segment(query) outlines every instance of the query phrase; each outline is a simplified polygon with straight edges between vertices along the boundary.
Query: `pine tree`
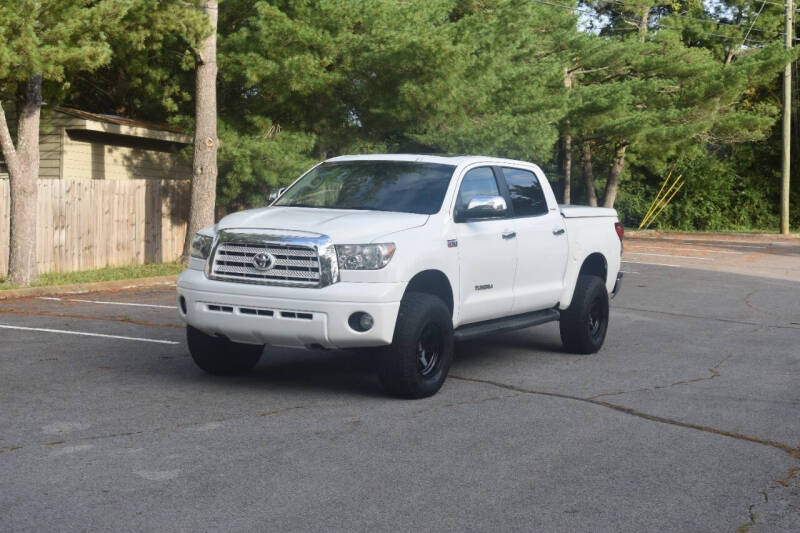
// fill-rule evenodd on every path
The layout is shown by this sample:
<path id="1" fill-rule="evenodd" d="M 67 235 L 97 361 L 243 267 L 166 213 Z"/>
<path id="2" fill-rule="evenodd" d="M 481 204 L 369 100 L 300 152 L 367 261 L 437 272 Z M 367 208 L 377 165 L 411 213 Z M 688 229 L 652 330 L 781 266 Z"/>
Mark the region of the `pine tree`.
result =
<path id="1" fill-rule="evenodd" d="M 11 200 L 9 271 L 8 279 L 11 284 L 26 286 L 37 280 L 36 245 L 36 223 L 37 182 L 39 167 L 39 127 L 40 113 L 46 82 L 68 85 L 70 73 L 80 70 L 92 70 L 107 62 L 111 56 L 105 30 L 116 23 L 129 10 L 130 2 L 110 0 L 75 0 L 71 2 L 43 2 L 39 0 L 3 0 L 0 4 L 0 143 L 9 172 Z M 17 139 L 14 143 L 5 112 L 10 99 L 15 99 Z"/>

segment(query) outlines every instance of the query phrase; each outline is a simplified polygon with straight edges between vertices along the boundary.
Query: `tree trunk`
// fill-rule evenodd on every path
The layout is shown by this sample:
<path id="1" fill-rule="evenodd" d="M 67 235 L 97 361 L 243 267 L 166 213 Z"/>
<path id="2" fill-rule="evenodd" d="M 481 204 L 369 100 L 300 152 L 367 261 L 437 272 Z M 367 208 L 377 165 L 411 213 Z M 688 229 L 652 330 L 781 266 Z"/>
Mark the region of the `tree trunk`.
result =
<path id="1" fill-rule="evenodd" d="M 564 174 L 563 203 L 566 204 L 571 204 L 571 181 L 572 159 L 572 136 L 567 132 L 564 138 L 563 170 Z M 572 74 L 568 69 L 565 74 L 564 83 L 565 88 L 568 90 L 572 88 Z M 567 119 L 565 127 L 569 131 L 570 124 Z"/>
<path id="2" fill-rule="evenodd" d="M 639 25 L 639 36 L 640 42 L 644 42 L 646 40 L 646 36 L 648 28 L 649 17 L 650 7 L 646 6 L 641 17 Z"/>
<path id="3" fill-rule="evenodd" d="M 190 213 L 182 258 L 183 263 L 188 261 L 192 239 L 195 233 L 206 226 L 213 225 L 216 193 L 218 140 L 217 135 L 217 119 L 216 86 L 217 71 L 216 54 L 218 4 L 217 0 L 206 0 L 203 9 L 209 19 L 212 29 L 210 35 L 201 42 L 198 55 L 198 65 L 196 71 L 195 116 L 195 128 L 193 162 L 193 172 L 191 186 Z"/>
<path id="4" fill-rule="evenodd" d="M 571 181 L 572 159 L 572 139 L 571 135 L 567 134 L 564 140 L 564 178 L 563 203 L 567 205 L 571 203 Z"/>
<path id="5" fill-rule="evenodd" d="M 42 76 L 35 76 L 19 85 L 18 112 L 19 117 L 16 150 L 9 131 L 4 111 L 0 106 L 0 143 L 9 172 L 10 190 L 10 230 L 8 280 L 11 285 L 28 286 L 38 279 L 36 250 L 37 204 L 37 183 L 39 171 L 39 137 L 40 113 L 42 102 Z"/>
<path id="6" fill-rule="evenodd" d="M 623 144 L 617 147 L 611 166 L 608 180 L 605 189 L 603 206 L 611 208 L 614 204 L 617 195 L 619 179 L 624 163 L 625 153 L 627 148 L 627 144 Z"/>
<path id="7" fill-rule="evenodd" d="M 592 161 L 591 150 L 591 145 L 589 141 L 583 143 L 583 166 L 584 178 L 587 196 L 587 203 L 591 206 L 597 206 L 597 196 L 594 181 Z"/>

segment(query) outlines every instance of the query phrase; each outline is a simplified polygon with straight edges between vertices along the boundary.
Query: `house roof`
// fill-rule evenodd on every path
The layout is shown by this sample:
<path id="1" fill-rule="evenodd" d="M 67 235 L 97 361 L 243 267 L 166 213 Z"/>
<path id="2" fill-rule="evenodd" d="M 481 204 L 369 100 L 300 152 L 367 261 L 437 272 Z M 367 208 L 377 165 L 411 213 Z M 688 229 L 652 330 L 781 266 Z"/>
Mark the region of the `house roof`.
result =
<path id="1" fill-rule="evenodd" d="M 55 111 L 70 117 L 70 121 L 74 121 L 74 124 L 67 125 L 68 128 L 145 138 L 156 139 L 184 144 L 191 144 L 193 138 L 181 129 L 168 125 L 132 119 L 115 115 L 101 114 L 65 107 L 56 107 Z"/>
<path id="2" fill-rule="evenodd" d="M 170 125 L 139 120 L 123 117 L 116 115 L 94 113 L 67 107 L 60 106 L 55 108 L 57 111 L 78 117 L 84 119 L 110 123 L 124 126 L 137 127 L 182 134 L 184 130 Z"/>

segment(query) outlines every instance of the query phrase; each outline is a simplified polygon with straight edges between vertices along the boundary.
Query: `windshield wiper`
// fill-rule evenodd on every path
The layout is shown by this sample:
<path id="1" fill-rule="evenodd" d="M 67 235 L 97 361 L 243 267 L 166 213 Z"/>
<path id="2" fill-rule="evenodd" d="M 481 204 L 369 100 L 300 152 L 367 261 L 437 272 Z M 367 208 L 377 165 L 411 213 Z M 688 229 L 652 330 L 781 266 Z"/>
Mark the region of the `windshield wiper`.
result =
<path id="1" fill-rule="evenodd" d="M 295 207 L 312 208 L 327 209 L 350 210 L 360 210 L 383 211 L 387 211 L 373 207 L 351 206 L 323 206 L 307 204 L 279 204 L 275 207 Z"/>

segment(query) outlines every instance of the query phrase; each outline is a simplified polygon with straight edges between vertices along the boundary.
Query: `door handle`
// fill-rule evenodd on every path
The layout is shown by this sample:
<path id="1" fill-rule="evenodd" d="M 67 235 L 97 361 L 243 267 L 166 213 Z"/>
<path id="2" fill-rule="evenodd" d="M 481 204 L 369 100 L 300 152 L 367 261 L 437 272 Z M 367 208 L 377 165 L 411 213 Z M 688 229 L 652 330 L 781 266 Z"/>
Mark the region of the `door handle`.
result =
<path id="1" fill-rule="evenodd" d="M 557 235 L 555 236 L 561 235 L 565 233 L 565 229 L 563 228 L 554 228 L 552 231 L 553 235 Z"/>
<path id="2" fill-rule="evenodd" d="M 516 232 L 512 231 L 507 231 L 502 233 L 502 238 L 506 240 L 512 239 L 516 237 Z"/>

